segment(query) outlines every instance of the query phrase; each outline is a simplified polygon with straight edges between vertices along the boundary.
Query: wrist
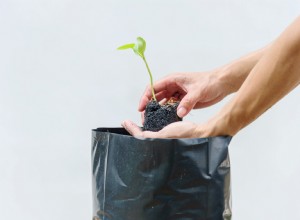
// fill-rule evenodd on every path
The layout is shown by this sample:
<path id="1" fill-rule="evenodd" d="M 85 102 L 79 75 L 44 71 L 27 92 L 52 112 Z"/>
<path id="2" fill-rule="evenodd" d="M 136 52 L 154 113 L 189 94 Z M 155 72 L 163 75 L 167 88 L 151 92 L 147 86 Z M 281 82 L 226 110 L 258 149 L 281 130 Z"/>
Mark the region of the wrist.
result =
<path id="1" fill-rule="evenodd" d="M 239 120 L 235 120 L 237 119 L 236 115 L 229 113 L 228 113 L 223 112 L 216 115 L 209 120 L 203 124 L 198 125 L 195 129 L 195 137 L 204 137 L 223 136 L 227 136 L 225 135 L 233 136 L 238 133 L 241 128 L 243 127 L 241 122 Z"/>
<path id="2" fill-rule="evenodd" d="M 233 93 L 239 90 L 239 89 L 251 71 L 264 54 L 268 46 L 266 47 L 261 49 L 257 51 L 251 53 L 243 57 L 217 69 L 213 71 L 217 77 L 220 82 L 227 88 L 228 94 Z"/>
<path id="3" fill-rule="evenodd" d="M 228 95 L 235 92 L 239 89 L 240 86 L 236 84 L 239 82 L 237 80 L 236 73 L 232 67 L 228 65 L 223 67 L 222 67 L 214 71 L 214 74 L 216 78 L 217 83 L 219 84 L 222 89 L 223 87 L 223 91 L 225 91 L 226 95 Z"/>
<path id="4" fill-rule="evenodd" d="M 244 107 L 238 103 L 238 102 L 235 97 L 234 97 L 229 104 L 225 105 L 219 112 L 219 113 L 214 116 L 212 120 L 215 128 L 217 131 L 218 135 L 228 135 L 233 136 L 236 134 L 243 128 L 247 125 L 247 117 L 248 113 Z"/>

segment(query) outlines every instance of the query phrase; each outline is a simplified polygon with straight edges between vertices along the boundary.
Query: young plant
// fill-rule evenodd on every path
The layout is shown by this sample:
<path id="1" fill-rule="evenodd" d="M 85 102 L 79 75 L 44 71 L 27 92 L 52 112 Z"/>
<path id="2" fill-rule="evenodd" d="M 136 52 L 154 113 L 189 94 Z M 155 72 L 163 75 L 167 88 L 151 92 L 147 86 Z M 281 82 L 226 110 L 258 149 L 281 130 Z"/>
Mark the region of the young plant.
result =
<path id="1" fill-rule="evenodd" d="M 134 43 L 126 44 L 117 48 L 119 50 L 131 49 L 138 55 L 142 58 L 145 64 L 149 74 L 150 78 L 150 82 L 152 94 L 153 99 L 156 101 L 157 101 L 155 95 L 153 84 L 153 78 L 149 67 L 144 54 L 146 47 L 146 41 L 141 37 L 137 37 L 137 41 L 134 45 Z"/>

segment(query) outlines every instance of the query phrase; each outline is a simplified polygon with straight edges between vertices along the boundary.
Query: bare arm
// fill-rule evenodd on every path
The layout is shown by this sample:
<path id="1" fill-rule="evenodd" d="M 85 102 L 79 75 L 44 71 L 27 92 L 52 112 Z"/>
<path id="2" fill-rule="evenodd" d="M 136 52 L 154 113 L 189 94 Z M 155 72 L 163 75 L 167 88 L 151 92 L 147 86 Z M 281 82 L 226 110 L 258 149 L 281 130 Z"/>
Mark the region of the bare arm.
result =
<path id="1" fill-rule="evenodd" d="M 282 98 L 300 83 L 300 17 L 298 17 L 279 37 L 268 49 L 263 56 L 252 70 L 236 95 L 219 113 L 205 124 L 198 126 L 196 133 L 199 136 L 230 135 L 234 135 L 241 129 L 249 124 L 262 114 L 269 108 Z"/>
<path id="2" fill-rule="evenodd" d="M 157 100 L 168 99 L 175 95 L 180 97 L 181 101 L 178 107 L 178 116 L 183 117 L 186 115 L 193 109 L 203 108 L 209 106 L 218 102 L 228 95 L 238 90 L 250 72 L 264 53 L 267 47 L 258 50 L 231 62 L 228 64 L 208 72 L 180 73 L 168 75 L 168 76 L 160 80 L 154 84 L 154 88 Z M 152 96 L 150 86 L 148 86 L 141 98 L 138 109 L 142 112 L 149 101 L 151 100 Z M 183 107 L 184 111 L 180 111 Z"/>
<path id="3" fill-rule="evenodd" d="M 231 92 L 235 92 L 239 90 L 240 87 L 248 76 L 251 71 L 260 59 L 262 57 L 269 46 L 267 46 L 254 52 L 250 53 L 219 68 L 214 71 L 218 76 L 219 80 L 225 83 Z"/>

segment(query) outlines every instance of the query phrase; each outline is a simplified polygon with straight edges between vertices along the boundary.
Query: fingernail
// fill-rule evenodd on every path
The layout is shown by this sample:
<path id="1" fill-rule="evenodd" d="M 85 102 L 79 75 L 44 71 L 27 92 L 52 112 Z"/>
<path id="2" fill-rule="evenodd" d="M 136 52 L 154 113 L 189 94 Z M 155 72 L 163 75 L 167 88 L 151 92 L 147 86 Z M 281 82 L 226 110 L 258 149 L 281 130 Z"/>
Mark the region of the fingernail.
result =
<path id="1" fill-rule="evenodd" d="M 187 111 L 186 108 L 182 107 L 181 107 L 177 110 L 177 115 L 180 117 L 186 116 L 185 115 Z"/>

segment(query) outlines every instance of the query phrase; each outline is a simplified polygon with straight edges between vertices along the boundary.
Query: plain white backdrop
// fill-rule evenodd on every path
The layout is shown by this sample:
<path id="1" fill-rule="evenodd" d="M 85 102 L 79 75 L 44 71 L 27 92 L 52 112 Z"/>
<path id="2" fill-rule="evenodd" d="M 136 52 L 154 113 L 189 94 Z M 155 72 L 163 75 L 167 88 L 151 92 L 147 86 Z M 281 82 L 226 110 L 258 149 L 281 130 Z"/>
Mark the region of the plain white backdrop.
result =
<path id="1" fill-rule="evenodd" d="M 290 22 L 298 16 L 300 9 L 300 2 L 296 0 L 266 0 L 244 1 L 232 0 L 218 1 L 191 0 L 185 1 L 131 0 L 123 1 L 93 0 L 89 1 L 79 0 L 0 0 L 0 219 L 11 220 L 19 219 L 34 220 L 91 219 L 92 214 L 90 153 L 91 129 L 104 126 L 117 127 L 125 119 L 132 119 L 139 124 L 140 118 L 137 107 L 140 96 L 149 80 L 142 60 L 130 51 L 116 51 L 117 47 L 125 43 L 134 42 L 137 36 L 143 36 L 148 44 L 146 55 L 155 80 L 173 72 L 207 71 L 222 65 L 249 52 L 264 46 L 276 38 Z M 300 140 L 300 89 L 297 88 L 256 121 L 234 137 L 230 146 L 232 170 L 233 220 L 267 220 L 300 219 Z M 185 119 L 200 123 L 205 121 L 220 109 L 231 98 L 229 97 L 213 107 L 193 112 Z"/>

